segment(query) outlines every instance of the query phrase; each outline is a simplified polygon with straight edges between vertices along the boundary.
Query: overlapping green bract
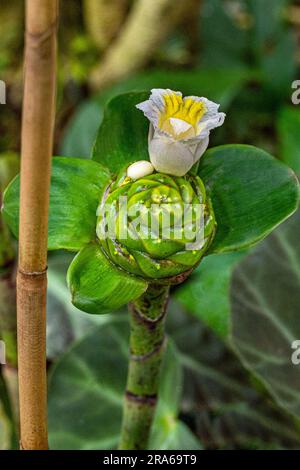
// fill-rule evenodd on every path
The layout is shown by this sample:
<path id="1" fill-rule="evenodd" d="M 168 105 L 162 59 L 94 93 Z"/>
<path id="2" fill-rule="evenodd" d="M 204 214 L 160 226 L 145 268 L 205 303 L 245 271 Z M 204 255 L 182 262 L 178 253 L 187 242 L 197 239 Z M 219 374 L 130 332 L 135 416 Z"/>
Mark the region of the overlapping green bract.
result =
<path id="1" fill-rule="evenodd" d="M 146 278 L 155 279 L 169 278 L 184 273 L 195 267 L 204 255 L 213 238 L 215 230 L 215 219 L 210 199 L 206 195 L 205 188 L 200 178 L 196 176 L 174 177 L 160 173 L 155 173 L 134 181 L 126 176 L 126 171 L 122 171 L 116 180 L 103 197 L 102 206 L 97 225 L 97 233 L 104 250 L 113 263 L 130 273 Z M 113 227 L 112 238 L 108 230 L 110 221 Z"/>

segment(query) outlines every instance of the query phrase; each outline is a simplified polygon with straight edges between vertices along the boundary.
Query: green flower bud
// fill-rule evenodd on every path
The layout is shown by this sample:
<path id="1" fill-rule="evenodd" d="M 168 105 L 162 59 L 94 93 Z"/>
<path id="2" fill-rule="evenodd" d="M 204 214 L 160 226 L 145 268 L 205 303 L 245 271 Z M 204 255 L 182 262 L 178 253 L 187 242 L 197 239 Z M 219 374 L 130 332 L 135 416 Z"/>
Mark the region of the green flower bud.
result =
<path id="1" fill-rule="evenodd" d="M 127 175 L 126 169 L 120 173 L 115 181 L 107 189 L 100 204 L 97 225 L 97 232 L 98 238 L 107 257 L 117 266 L 132 274 L 151 280 L 158 280 L 169 279 L 190 272 L 201 260 L 208 248 L 214 236 L 216 224 L 212 206 L 202 181 L 198 176 L 186 175 L 182 177 L 172 176 L 161 173 L 155 173 L 133 180 Z"/>

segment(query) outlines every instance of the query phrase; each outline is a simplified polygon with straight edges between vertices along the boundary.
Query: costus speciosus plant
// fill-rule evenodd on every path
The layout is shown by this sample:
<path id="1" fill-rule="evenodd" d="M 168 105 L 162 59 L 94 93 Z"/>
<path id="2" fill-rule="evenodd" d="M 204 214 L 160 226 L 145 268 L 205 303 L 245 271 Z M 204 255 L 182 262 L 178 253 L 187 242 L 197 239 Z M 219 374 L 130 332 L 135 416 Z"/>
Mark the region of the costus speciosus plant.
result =
<path id="1" fill-rule="evenodd" d="M 228 145 L 208 149 L 210 133 L 224 122 L 225 114 L 219 111 L 219 106 L 206 98 L 183 97 L 181 93 L 170 90 L 155 89 L 150 92 L 128 93 L 115 98 L 108 103 L 92 151 L 92 159 L 54 157 L 51 183 L 48 250 L 66 249 L 77 253 L 68 270 L 67 278 L 73 304 L 81 310 L 91 314 L 109 313 L 128 303 L 131 324 L 129 365 L 121 430 L 120 449 L 141 449 L 146 448 L 156 406 L 160 366 L 166 346 L 164 323 L 171 285 L 183 282 L 204 257 L 212 254 L 243 250 L 260 241 L 296 210 L 299 200 L 299 184 L 294 174 L 287 166 L 264 151 L 252 146 L 242 145 Z M 18 235 L 19 181 L 18 176 L 5 191 L 3 213 L 14 235 Z"/>

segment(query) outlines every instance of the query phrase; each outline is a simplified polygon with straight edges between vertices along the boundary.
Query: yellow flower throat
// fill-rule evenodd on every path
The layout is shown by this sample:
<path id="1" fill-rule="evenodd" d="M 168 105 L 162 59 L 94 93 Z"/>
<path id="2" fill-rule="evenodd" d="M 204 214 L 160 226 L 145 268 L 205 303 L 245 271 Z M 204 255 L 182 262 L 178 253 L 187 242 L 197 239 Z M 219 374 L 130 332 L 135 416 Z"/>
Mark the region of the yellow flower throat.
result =
<path id="1" fill-rule="evenodd" d="M 207 111 L 205 104 L 202 102 L 196 101 L 191 98 L 181 98 L 183 97 L 174 93 L 164 95 L 165 108 L 163 113 L 161 114 L 159 123 L 159 127 L 164 130 L 168 131 L 169 126 L 169 119 L 172 118 L 178 119 L 184 121 L 192 126 L 196 132 L 197 125 L 199 121 Z"/>

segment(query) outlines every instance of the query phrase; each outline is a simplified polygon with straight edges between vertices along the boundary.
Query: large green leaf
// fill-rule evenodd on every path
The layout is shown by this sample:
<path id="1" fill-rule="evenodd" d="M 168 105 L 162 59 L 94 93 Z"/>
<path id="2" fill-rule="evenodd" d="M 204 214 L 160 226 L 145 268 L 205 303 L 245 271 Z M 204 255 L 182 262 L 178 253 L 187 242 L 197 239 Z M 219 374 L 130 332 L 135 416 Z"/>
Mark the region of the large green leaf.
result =
<path id="1" fill-rule="evenodd" d="M 72 297 L 72 303 L 79 309 L 89 313 L 98 314 L 111 312 L 141 296 L 148 286 L 147 282 L 141 279 L 131 275 L 113 265 L 104 254 L 98 243 L 92 243 L 83 248 L 77 255 L 72 262 L 68 270 L 67 278 Z"/>
<path id="2" fill-rule="evenodd" d="M 90 99 L 83 102 L 75 111 L 75 113 L 70 122 L 67 126 L 62 141 L 60 152 L 61 155 L 72 157 L 88 158 L 90 157 L 91 149 L 95 139 L 99 125 L 103 117 L 103 106 L 95 99 Z"/>
<path id="3" fill-rule="evenodd" d="M 296 172 L 300 174 L 300 135 L 299 131 L 300 127 L 300 112 L 299 108 L 295 107 L 283 107 L 280 112 L 278 119 L 277 126 L 279 146 L 279 152 L 284 162 L 293 168 Z"/>
<path id="4" fill-rule="evenodd" d="M 265 237 L 278 225 L 295 211 L 299 202 L 299 183 L 294 173 L 285 165 L 262 150 L 248 145 L 228 145 L 214 148 L 207 151 L 200 161 L 199 173 L 205 184 L 212 200 L 217 222 L 217 232 L 209 252 L 214 253 L 228 252 L 245 248 L 254 244 Z"/>
<path id="5" fill-rule="evenodd" d="M 109 167 L 111 171 L 116 172 L 125 165 L 138 160 L 149 160 L 147 139 L 149 127 L 149 122 L 136 107 L 137 104 L 147 99 L 150 93 L 145 92 L 134 92 L 117 96 L 110 101 L 105 109 L 103 121 L 98 132 L 92 153 L 93 159 L 99 161 Z"/>
<path id="6" fill-rule="evenodd" d="M 299 365 L 292 363 L 293 342 L 300 339 L 300 324 L 299 315 L 300 293 L 300 210 L 290 220 L 278 229 L 247 258 L 238 266 L 234 274 L 232 286 L 232 340 L 244 364 L 262 380 L 279 404 L 295 415 L 300 416 L 300 380 Z"/>
<path id="7" fill-rule="evenodd" d="M 48 250 L 65 249 L 77 252 L 84 245 L 95 239 L 96 235 L 96 213 L 103 189 L 109 180 L 109 171 L 96 162 L 60 157 L 54 157 L 52 167 L 48 239 Z M 20 179 L 18 175 L 8 187 L 4 195 L 4 204 L 3 211 L 5 219 L 13 233 L 17 238 L 19 227 L 19 207 Z"/>
<path id="8" fill-rule="evenodd" d="M 126 381 L 128 357 L 128 339 L 129 332 L 127 316 L 116 317 L 108 324 L 97 329 L 68 351 L 57 364 L 50 378 L 49 397 L 49 432 L 50 448 L 55 449 L 102 449 L 106 450 L 116 448 L 119 440 L 122 412 L 122 407 Z M 196 439 L 184 424 L 177 421 L 178 405 L 181 387 L 181 376 L 180 365 L 176 358 L 176 350 L 170 345 L 165 357 L 161 377 L 160 398 L 152 436 L 149 448 L 156 448 L 156 438 L 160 435 L 160 449 L 177 449 L 186 450 L 196 448 Z"/>
<path id="9" fill-rule="evenodd" d="M 202 321 L 221 337 L 226 340 L 228 338 L 230 321 L 230 308 L 229 289 L 232 271 L 236 265 L 244 255 L 243 253 L 227 253 L 212 255 L 203 259 L 199 266 L 185 282 L 179 286 L 175 294 L 176 299 L 190 312 Z"/>

